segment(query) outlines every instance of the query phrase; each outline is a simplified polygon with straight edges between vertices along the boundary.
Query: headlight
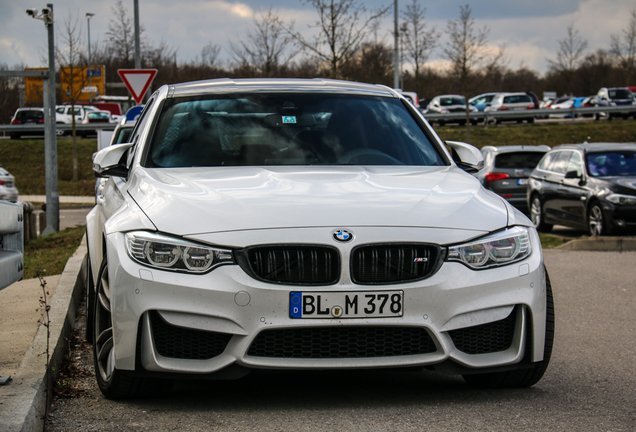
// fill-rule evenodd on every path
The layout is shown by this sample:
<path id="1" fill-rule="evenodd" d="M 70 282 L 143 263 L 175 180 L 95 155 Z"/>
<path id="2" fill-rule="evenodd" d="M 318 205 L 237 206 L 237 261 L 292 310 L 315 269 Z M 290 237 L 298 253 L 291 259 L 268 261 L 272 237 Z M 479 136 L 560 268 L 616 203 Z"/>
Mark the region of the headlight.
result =
<path id="1" fill-rule="evenodd" d="M 234 264 L 233 255 L 231 250 L 215 248 L 155 233 L 143 232 L 131 232 L 125 234 L 127 252 L 131 258 L 142 264 L 152 267 L 168 270 L 182 271 L 192 273 L 204 273 L 222 264 Z"/>
<path id="2" fill-rule="evenodd" d="M 606 199 L 610 202 L 614 204 L 621 205 L 636 205 L 636 196 L 619 194 L 612 193 L 607 196 Z"/>
<path id="3" fill-rule="evenodd" d="M 527 228 L 517 226 L 505 230 L 468 243 L 449 247 L 448 261 L 457 261 L 462 263 L 473 269 L 481 269 L 508 264 L 519 261 L 529 256 L 532 252 L 529 233 Z"/>

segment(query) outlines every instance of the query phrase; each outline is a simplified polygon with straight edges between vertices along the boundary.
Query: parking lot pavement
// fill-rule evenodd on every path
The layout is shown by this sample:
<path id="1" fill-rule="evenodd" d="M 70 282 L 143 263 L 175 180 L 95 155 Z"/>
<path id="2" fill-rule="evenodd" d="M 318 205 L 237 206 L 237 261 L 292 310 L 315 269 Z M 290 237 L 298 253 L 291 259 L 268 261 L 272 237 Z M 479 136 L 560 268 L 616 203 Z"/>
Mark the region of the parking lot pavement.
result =
<path id="1" fill-rule="evenodd" d="M 68 342 L 77 313 L 77 308 L 83 289 L 83 262 L 86 251 L 86 243 L 84 239 L 80 246 L 66 264 L 62 275 L 45 278 L 48 295 L 49 319 L 48 327 L 44 325 L 46 320 L 40 298 L 44 297 L 39 281 L 35 279 L 18 282 L 5 289 L 0 291 L 0 375 L 13 378 L 5 385 L 0 386 L 0 432 L 10 432 L 43 430 L 43 415 L 46 404 L 46 369 L 47 353 L 50 357 L 50 366 L 57 371 L 68 348 Z"/>

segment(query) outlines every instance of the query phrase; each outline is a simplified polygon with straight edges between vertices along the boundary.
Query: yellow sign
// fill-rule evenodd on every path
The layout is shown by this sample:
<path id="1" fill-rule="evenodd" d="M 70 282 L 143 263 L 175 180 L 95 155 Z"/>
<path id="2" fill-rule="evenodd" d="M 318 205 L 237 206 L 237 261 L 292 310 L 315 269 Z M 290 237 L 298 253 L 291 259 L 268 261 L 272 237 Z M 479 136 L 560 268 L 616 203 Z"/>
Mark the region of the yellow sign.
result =
<path id="1" fill-rule="evenodd" d="M 62 103 L 79 102 L 88 102 L 97 96 L 105 94 L 105 66 L 78 67 L 62 67 L 60 75 L 60 86 L 62 90 Z"/>
<path id="2" fill-rule="evenodd" d="M 25 89 L 26 103 L 38 105 L 43 107 L 43 79 L 40 77 L 25 77 Z M 48 68 L 25 68 L 25 71 L 48 71 Z"/>

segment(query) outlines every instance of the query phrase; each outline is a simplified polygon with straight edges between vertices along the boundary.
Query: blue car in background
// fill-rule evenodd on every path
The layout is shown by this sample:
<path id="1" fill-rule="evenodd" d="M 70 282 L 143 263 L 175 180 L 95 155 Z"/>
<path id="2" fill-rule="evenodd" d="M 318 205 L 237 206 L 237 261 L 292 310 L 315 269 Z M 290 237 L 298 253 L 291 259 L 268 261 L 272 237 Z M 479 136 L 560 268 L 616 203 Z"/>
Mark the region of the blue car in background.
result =
<path id="1" fill-rule="evenodd" d="M 479 112 L 483 112 L 488 105 L 492 100 L 498 93 L 494 92 L 495 93 L 487 93 L 479 95 L 469 99 L 469 104 L 475 107 Z"/>

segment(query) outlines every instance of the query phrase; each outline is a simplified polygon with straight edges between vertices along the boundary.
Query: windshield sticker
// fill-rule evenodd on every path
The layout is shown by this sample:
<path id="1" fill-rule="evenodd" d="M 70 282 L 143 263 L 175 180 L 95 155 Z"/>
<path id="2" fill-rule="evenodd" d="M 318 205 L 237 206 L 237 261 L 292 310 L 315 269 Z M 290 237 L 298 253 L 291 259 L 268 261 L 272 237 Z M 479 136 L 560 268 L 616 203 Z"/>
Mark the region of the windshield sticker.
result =
<path id="1" fill-rule="evenodd" d="M 296 116 L 283 116 L 282 119 L 283 124 L 296 124 L 297 122 Z"/>

